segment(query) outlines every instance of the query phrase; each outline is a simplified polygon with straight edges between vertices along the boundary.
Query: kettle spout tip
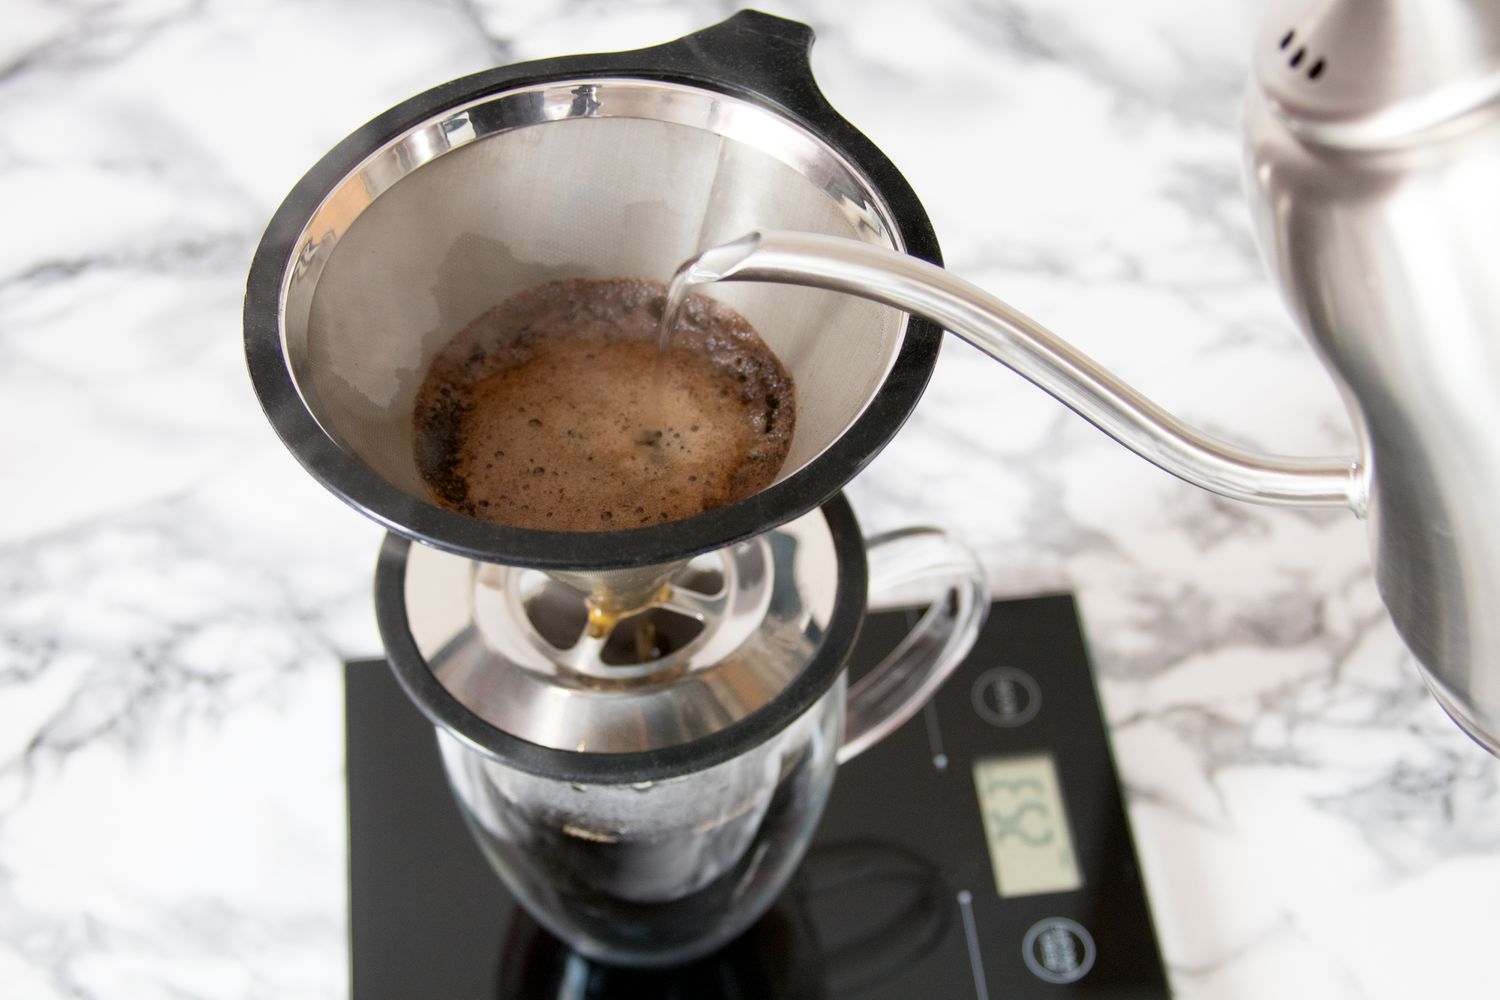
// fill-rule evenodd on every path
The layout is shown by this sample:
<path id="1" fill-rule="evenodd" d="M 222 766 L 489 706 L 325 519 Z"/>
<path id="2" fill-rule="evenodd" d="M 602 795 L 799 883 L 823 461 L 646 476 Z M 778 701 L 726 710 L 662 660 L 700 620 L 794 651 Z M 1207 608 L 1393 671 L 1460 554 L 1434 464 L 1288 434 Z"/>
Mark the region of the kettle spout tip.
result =
<path id="1" fill-rule="evenodd" d="M 689 286 L 730 279 L 757 249 L 762 241 L 762 233 L 758 230 L 754 230 L 735 240 L 712 247 L 686 260 L 675 272 L 673 286 L 685 283 Z"/>

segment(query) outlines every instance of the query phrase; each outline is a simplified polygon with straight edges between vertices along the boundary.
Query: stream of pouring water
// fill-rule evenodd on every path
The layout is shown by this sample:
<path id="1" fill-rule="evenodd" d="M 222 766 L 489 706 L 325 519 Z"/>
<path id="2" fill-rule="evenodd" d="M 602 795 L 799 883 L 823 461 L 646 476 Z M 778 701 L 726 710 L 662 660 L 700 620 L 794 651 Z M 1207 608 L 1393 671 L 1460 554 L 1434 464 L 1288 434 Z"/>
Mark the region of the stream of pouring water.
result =
<path id="1" fill-rule="evenodd" d="M 655 412 L 643 413 L 642 427 L 646 428 L 637 445 L 654 449 L 659 443 L 666 427 L 666 395 L 669 390 L 667 376 L 669 367 L 667 360 L 677 322 L 695 283 L 683 268 L 676 274 L 669 286 L 657 328 L 657 351 L 651 386 L 645 405 Z"/>
<path id="2" fill-rule="evenodd" d="M 694 284 L 690 279 L 692 276 L 680 270 L 673 278 L 668 288 L 657 330 L 657 343 L 659 356 L 665 356 L 670 347 L 672 334 L 681 311 Z M 662 366 L 658 365 L 658 376 Z"/>
<path id="3" fill-rule="evenodd" d="M 670 283 L 658 329 L 658 349 L 663 355 L 670 346 L 671 334 L 693 288 L 720 280 L 751 251 L 761 242 L 759 232 L 754 232 L 732 242 L 713 247 L 689 257 L 677 268 Z"/>
<path id="4" fill-rule="evenodd" d="M 659 438 L 665 423 L 664 401 L 667 390 L 666 377 L 668 366 L 666 361 L 675 328 L 688 299 L 695 287 L 718 280 L 719 274 L 701 266 L 701 255 L 696 255 L 679 266 L 669 284 L 657 330 L 657 360 L 654 373 L 654 383 L 649 398 L 656 411 L 644 426 L 659 428 L 654 432 Z M 653 445 L 656 440 L 642 440 L 642 444 Z"/>
<path id="5" fill-rule="evenodd" d="M 714 278 L 700 275 L 690 261 L 676 272 L 669 285 L 657 331 L 658 358 L 664 358 L 671 346 L 672 335 L 688 297 L 696 286 L 713 282 Z M 658 391 L 656 395 L 660 396 L 661 379 L 665 365 L 657 363 Z"/>
<path id="6" fill-rule="evenodd" d="M 752 233 L 740 239 L 696 254 L 680 264 L 670 281 L 657 331 L 658 359 L 653 399 L 660 402 L 664 389 L 665 358 L 670 348 L 673 332 L 694 288 L 721 280 L 727 271 L 760 242 L 759 233 Z M 652 423 L 661 423 L 660 417 Z"/>
<path id="7" fill-rule="evenodd" d="M 651 389 L 647 397 L 647 405 L 655 411 L 644 415 L 642 426 L 648 429 L 638 443 L 643 446 L 653 447 L 658 444 L 665 428 L 668 365 L 667 360 L 674 330 L 694 283 L 679 270 L 670 283 L 657 327 L 657 351 Z"/>

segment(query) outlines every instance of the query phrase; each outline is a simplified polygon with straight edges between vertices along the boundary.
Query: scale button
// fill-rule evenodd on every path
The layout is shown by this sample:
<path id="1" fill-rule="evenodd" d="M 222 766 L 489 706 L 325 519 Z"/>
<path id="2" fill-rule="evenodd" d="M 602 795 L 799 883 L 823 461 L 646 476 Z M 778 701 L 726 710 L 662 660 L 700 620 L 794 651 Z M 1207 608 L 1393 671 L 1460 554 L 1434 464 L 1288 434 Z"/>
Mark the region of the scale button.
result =
<path id="1" fill-rule="evenodd" d="M 1028 673 L 1013 667 L 998 667 L 984 672 L 974 682 L 971 697 L 972 703 L 979 716 L 995 726 L 1010 728 L 1022 726 L 1036 716 L 1041 704 L 1040 686 Z"/>
<path id="2" fill-rule="evenodd" d="M 1049 983 L 1064 984 L 1076 982 L 1088 973 L 1093 966 L 1096 956 L 1095 944 L 1091 936 L 1079 923 L 1066 918 L 1055 917 L 1042 920 L 1032 926 L 1025 936 L 1022 947 L 1024 961 L 1035 976 Z"/>

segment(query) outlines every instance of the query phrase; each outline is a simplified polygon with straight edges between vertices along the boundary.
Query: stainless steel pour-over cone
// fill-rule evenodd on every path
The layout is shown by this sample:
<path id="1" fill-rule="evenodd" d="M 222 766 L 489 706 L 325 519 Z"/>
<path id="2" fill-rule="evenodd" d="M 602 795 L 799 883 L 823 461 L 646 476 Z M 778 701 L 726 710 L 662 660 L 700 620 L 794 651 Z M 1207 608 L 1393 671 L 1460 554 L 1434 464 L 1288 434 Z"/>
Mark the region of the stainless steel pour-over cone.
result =
<path id="1" fill-rule="evenodd" d="M 736 287 L 721 296 L 752 323 L 795 379 L 798 417 L 786 464 L 775 483 L 752 496 L 691 518 L 612 532 L 547 532 L 482 521 L 439 507 L 420 480 L 413 445 L 413 401 L 431 359 L 459 329 L 515 293 L 558 278 L 668 279 L 682 259 L 751 225 L 782 226 L 834 235 L 936 260 L 936 244 L 922 209 L 889 162 L 824 102 L 810 76 L 807 27 L 749 11 L 673 44 L 635 52 L 564 58 L 492 71 L 446 85 L 398 106 L 340 144 L 297 186 L 274 218 L 252 266 L 244 323 L 252 378 L 274 427 L 311 473 L 349 503 L 391 529 L 376 575 L 377 616 L 396 677 L 437 728 L 445 769 L 476 841 L 517 898 L 550 929 L 590 956 L 615 963 L 660 964 L 686 960 L 727 942 L 768 906 L 796 866 L 819 816 L 837 765 L 909 719 L 969 649 L 984 615 L 984 579 L 973 556 L 937 532 L 907 532 L 865 542 L 838 491 L 893 436 L 915 404 L 934 366 L 941 331 L 891 308 L 817 290 Z M 896 650 L 847 693 L 844 668 L 871 586 L 929 582 L 945 592 Z"/>
<path id="2" fill-rule="evenodd" d="M 272 221 L 253 263 L 245 312 L 246 343 L 254 385 L 275 428 L 306 468 L 343 499 L 400 535 L 473 559 L 554 571 L 584 591 L 610 592 L 628 609 L 691 555 L 723 547 L 804 513 L 830 497 L 889 440 L 913 408 L 935 362 L 940 330 L 884 306 L 816 290 L 739 288 L 714 293 L 748 318 L 795 378 L 799 418 L 785 466 L 774 484 L 755 496 L 686 520 L 623 531 L 572 533 L 531 530 L 484 522 L 439 508 L 419 478 L 412 447 L 412 403 L 430 360 L 459 329 L 512 294 L 553 279 L 630 277 L 667 281 L 683 258 L 752 226 L 779 226 L 861 240 L 935 260 L 937 243 L 914 197 L 889 162 L 821 99 L 807 67 L 808 28 L 748 11 L 683 41 L 637 52 L 562 58 L 482 73 L 428 92 L 393 109 L 342 142 L 299 183 Z"/>
<path id="3" fill-rule="evenodd" d="M 440 560 L 387 545 L 394 606 L 381 612 L 388 639 L 406 647 L 408 607 L 445 594 L 454 621 L 435 626 L 439 650 L 419 627 L 411 657 L 436 671 L 457 700 L 504 730 L 561 750 L 589 742 L 588 712 L 574 707 L 566 724 L 542 725 L 512 706 L 560 698 L 547 686 L 496 709 L 494 662 L 459 668 L 455 646 L 482 632 L 484 652 L 522 669 L 505 676 L 527 685 L 555 673 L 613 683 L 681 668 L 696 678 L 702 664 L 775 637 L 778 614 L 792 622 L 786 651 L 767 653 L 741 678 L 725 667 L 720 685 L 686 710 L 674 692 L 657 731 L 591 742 L 615 750 L 659 746 L 728 726 L 778 697 L 820 647 L 836 660 L 853 636 L 830 628 L 832 606 L 863 606 L 864 548 L 848 514 L 817 512 L 898 431 L 930 377 L 942 331 L 897 309 L 819 290 L 743 286 L 713 291 L 747 318 L 794 377 L 798 416 L 786 463 L 775 482 L 755 495 L 691 518 L 624 530 L 585 532 L 540 531 L 480 520 L 439 507 L 420 478 L 413 446 L 413 402 L 431 360 L 460 329 L 500 302 L 539 283 L 568 278 L 645 278 L 667 282 L 682 259 L 750 225 L 796 227 L 937 260 L 934 234 L 916 198 L 888 161 L 824 101 L 811 77 L 808 28 L 752 11 L 684 39 L 637 52 L 568 57 L 495 70 L 448 84 L 399 105 L 343 141 L 298 184 L 277 212 L 255 257 L 247 292 L 245 334 L 252 378 L 270 420 L 294 455 L 333 492 L 404 539 L 447 553 L 463 580 L 449 587 Z M 766 533 L 806 515 L 812 520 L 773 537 Z"/>

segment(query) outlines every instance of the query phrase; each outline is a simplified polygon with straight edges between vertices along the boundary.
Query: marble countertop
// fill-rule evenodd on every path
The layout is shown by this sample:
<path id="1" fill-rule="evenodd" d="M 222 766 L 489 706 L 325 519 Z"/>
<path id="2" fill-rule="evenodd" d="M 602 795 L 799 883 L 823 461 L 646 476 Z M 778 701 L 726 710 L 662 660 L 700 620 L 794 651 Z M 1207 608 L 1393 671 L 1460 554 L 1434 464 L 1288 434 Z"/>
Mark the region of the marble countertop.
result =
<path id="1" fill-rule="evenodd" d="M 249 257 L 279 199 L 328 147 L 372 115 L 434 83 L 507 61 L 656 44 L 731 14 L 724 3 L 138 0 L 128 4 L 11 0 L 0 39 L 0 462 L 0 987 L 6 998 L 342 997 L 347 990 L 340 659 L 377 652 L 369 583 L 380 532 L 306 477 L 264 422 L 244 371 L 239 312 Z M 1248 508 L 1201 493 L 1135 459 L 1017 377 L 953 340 L 908 427 L 849 490 L 866 531 L 930 521 L 958 532 L 980 552 L 997 596 L 1070 589 L 1080 598 L 1165 957 L 1179 998 L 1492 996 L 1480 958 L 1500 933 L 1500 766 L 1453 727 L 1425 693 L 1376 596 L 1361 524 L 1351 516 Z M 762 6 L 816 27 L 815 72 L 829 99 L 899 165 L 929 208 L 951 268 L 1041 319 L 1185 419 L 1251 446 L 1305 455 L 1349 450 L 1352 438 L 1334 391 L 1272 292 L 1252 244 L 1239 178 L 1238 112 L 1257 3 L 942 0 L 928 4 L 791 0 Z"/>

